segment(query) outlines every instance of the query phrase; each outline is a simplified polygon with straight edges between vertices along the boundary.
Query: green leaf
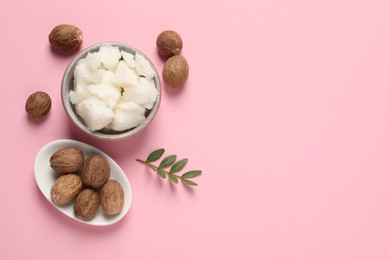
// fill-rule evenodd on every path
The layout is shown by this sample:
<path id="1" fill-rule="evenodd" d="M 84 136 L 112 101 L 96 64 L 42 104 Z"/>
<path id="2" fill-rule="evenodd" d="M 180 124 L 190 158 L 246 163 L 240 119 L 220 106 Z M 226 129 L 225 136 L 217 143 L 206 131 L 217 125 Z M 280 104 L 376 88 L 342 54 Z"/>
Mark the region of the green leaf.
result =
<path id="1" fill-rule="evenodd" d="M 178 172 L 179 171 L 187 164 L 188 160 L 189 159 L 184 159 L 180 160 L 173 164 L 169 172 L 172 173 Z"/>
<path id="2" fill-rule="evenodd" d="M 159 169 L 157 169 L 157 172 L 160 177 L 164 179 L 166 178 L 166 175 L 163 170 Z"/>
<path id="3" fill-rule="evenodd" d="M 174 174 L 169 174 L 169 176 L 170 180 L 176 184 L 178 183 L 178 179 L 177 178 Z"/>
<path id="4" fill-rule="evenodd" d="M 191 170 L 193 171 L 189 171 L 185 173 L 180 177 L 184 178 L 193 178 L 198 176 L 202 174 L 202 171 L 198 170 Z"/>
<path id="5" fill-rule="evenodd" d="M 159 166 L 161 168 L 167 167 L 171 165 L 176 161 L 177 157 L 176 155 L 172 155 L 165 157 L 161 162 Z"/>
<path id="6" fill-rule="evenodd" d="M 184 178 L 181 179 L 183 183 L 193 186 L 198 186 L 198 184 L 194 182 Z"/>
<path id="7" fill-rule="evenodd" d="M 149 154 L 149 155 L 146 160 L 147 163 L 152 162 L 157 160 L 161 158 L 161 157 L 165 151 L 164 149 L 160 149 L 156 150 Z"/>

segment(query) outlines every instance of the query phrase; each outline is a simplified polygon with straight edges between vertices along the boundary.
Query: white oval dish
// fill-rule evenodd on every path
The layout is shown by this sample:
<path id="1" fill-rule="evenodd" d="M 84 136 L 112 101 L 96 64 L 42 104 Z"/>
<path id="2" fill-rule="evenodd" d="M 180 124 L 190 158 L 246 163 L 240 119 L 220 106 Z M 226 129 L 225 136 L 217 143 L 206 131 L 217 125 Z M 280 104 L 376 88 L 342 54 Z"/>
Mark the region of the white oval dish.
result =
<path id="1" fill-rule="evenodd" d="M 130 208 L 132 200 L 132 192 L 130 184 L 124 172 L 115 161 L 106 154 L 93 146 L 74 140 L 68 140 L 64 139 L 62 140 L 57 140 L 49 143 L 42 147 L 35 158 L 34 169 L 35 180 L 39 188 L 44 196 L 54 207 L 67 216 L 75 220 L 86 224 L 98 226 L 107 226 L 116 223 L 124 217 Z M 113 216 L 108 216 L 104 214 L 102 208 L 100 207 L 96 215 L 92 220 L 86 221 L 76 218 L 73 209 L 73 202 L 64 206 L 56 206 L 51 200 L 50 191 L 53 184 L 60 175 L 53 170 L 50 166 L 50 159 L 51 155 L 61 148 L 66 146 L 75 146 L 82 150 L 85 156 L 86 157 L 92 154 L 96 154 L 105 157 L 109 163 L 111 171 L 109 179 L 117 180 L 122 185 L 124 192 L 124 203 L 123 208 L 120 214 Z"/>

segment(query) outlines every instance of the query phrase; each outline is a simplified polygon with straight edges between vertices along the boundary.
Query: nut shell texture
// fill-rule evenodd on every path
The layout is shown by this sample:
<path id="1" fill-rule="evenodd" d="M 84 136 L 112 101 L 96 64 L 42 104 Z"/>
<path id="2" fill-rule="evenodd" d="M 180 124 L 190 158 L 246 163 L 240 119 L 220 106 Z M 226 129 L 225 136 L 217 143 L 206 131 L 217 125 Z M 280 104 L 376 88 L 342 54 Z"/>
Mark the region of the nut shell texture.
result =
<path id="1" fill-rule="evenodd" d="M 79 148 L 75 147 L 63 147 L 54 153 L 50 158 L 50 165 L 52 169 L 61 174 L 66 173 L 73 173 L 78 171 L 83 165 L 84 161 L 84 157 L 83 153 Z"/>
<path id="2" fill-rule="evenodd" d="M 75 49 L 81 46 L 83 39 L 83 35 L 81 30 L 77 27 L 73 25 L 67 24 L 61 24 L 53 28 L 49 35 L 49 41 L 52 47 L 58 49 L 66 51 L 76 50 Z"/>
<path id="3" fill-rule="evenodd" d="M 101 203 L 104 213 L 108 214 L 109 215 L 115 215 L 120 213 L 123 207 L 124 201 L 124 192 L 122 187 L 118 181 L 114 180 L 110 180 L 105 184 L 104 184 L 100 192 L 100 197 Z"/>
<path id="4" fill-rule="evenodd" d="M 76 217 L 83 220 L 91 220 L 96 214 L 99 208 L 100 204 L 100 199 L 98 193 L 91 189 L 85 189 L 80 192 L 76 198 L 74 205 L 74 212 Z"/>
<path id="5" fill-rule="evenodd" d="M 51 100 L 50 96 L 46 93 L 41 91 L 37 91 L 29 96 L 27 100 L 25 105 L 25 109 L 28 115 L 34 119 L 38 119 L 44 117 L 50 111 L 51 107 Z"/>
<path id="6" fill-rule="evenodd" d="M 183 47 L 183 43 L 181 37 L 177 32 L 171 30 L 167 30 L 160 33 L 157 38 L 156 43 L 158 51 L 160 54 L 166 57 L 170 57 L 174 55 L 178 55 L 181 51 Z"/>
<path id="7" fill-rule="evenodd" d="M 187 81 L 189 74 L 189 68 L 188 63 L 184 57 L 180 55 L 174 55 L 167 60 L 164 65 L 162 75 L 164 80 L 166 84 L 174 88 L 180 87 L 181 86 Z"/>
<path id="8" fill-rule="evenodd" d="M 109 178 L 110 174 L 110 168 L 109 164 L 107 160 L 101 156 L 97 155 L 90 155 L 86 160 L 83 167 L 81 177 L 84 184 L 92 188 L 98 188 L 104 184 L 105 183 L 106 183 Z"/>
<path id="9" fill-rule="evenodd" d="M 53 203 L 58 206 L 62 206 L 68 203 L 74 199 L 82 189 L 82 184 L 81 180 L 79 176 L 75 174 L 68 174 L 64 175 L 61 175 L 52 186 L 51 189 L 50 193 L 51 197 Z"/>

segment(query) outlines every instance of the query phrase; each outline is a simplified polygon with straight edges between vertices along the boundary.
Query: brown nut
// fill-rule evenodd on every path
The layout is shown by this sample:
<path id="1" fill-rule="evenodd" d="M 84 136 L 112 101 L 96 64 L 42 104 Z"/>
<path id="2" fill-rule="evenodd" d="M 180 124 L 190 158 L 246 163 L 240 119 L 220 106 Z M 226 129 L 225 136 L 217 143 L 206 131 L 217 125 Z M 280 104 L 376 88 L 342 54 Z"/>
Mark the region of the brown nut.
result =
<path id="1" fill-rule="evenodd" d="M 158 51 L 160 54 L 166 57 L 170 57 L 174 55 L 178 55 L 181 51 L 183 47 L 183 43 L 181 37 L 177 32 L 171 30 L 167 30 L 160 33 L 157 38 L 156 43 Z"/>
<path id="2" fill-rule="evenodd" d="M 81 180 L 79 176 L 75 174 L 67 174 L 65 175 L 61 175 L 52 186 L 50 192 L 51 198 L 54 204 L 58 206 L 61 206 L 66 204 L 73 200 L 78 194 L 81 190 L 82 188 L 82 184 Z"/>
<path id="3" fill-rule="evenodd" d="M 104 157 L 97 155 L 90 155 L 86 160 L 83 167 L 81 176 L 82 180 L 82 181 L 85 185 L 96 189 L 103 185 L 105 183 L 106 183 L 110 175 L 110 167 L 108 162 Z"/>
<path id="4" fill-rule="evenodd" d="M 109 215 L 115 215 L 120 213 L 123 207 L 124 201 L 124 192 L 122 187 L 118 181 L 114 180 L 110 180 L 105 184 L 104 184 L 100 192 L 100 197 L 101 203 L 104 213 L 108 214 Z"/>
<path id="5" fill-rule="evenodd" d="M 84 155 L 82 151 L 78 148 L 76 147 L 63 147 L 55 152 L 50 158 L 50 165 L 52 169 L 61 174 L 66 173 L 73 173 L 79 170 L 82 166 L 84 162 Z"/>
<path id="6" fill-rule="evenodd" d="M 187 81 L 189 74 L 189 68 L 188 64 L 186 60 L 183 56 L 179 55 L 175 55 L 171 57 L 165 62 L 163 69 L 163 74 L 162 72 L 163 79 L 166 83 L 168 85 L 174 88 L 180 87 L 181 86 Z"/>
<path id="7" fill-rule="evenodd" d="M 51 107 L 51 100 L 50 96 L 46 93 L 41 91 L 37 91 L 29 96 L 27 100 L 25 105 L 25 109 L 28 115 L 34 119 L 38 119 L 44 117 L 50 111 Z"/>
<path id="8" fill-rule="evenodd" d="M 59 49 L 65 51 L 69 51 L 74 50 L 79 47 L 81 46 L 83 39 L 83 35 L 81 30 L 77 27 L 73 25 L 67 24 L 61 24 L 53 28 L 49 35 L 49 41 L 52 47 L 56 49 Z"/>
<path id="9" fill-rule="evenodd" d="M 76 198 L 74 205 L 74 212 L 76 217 L 87 221 L 92 219 L 96 214 L 99 208 L 100 204 L 100 199 L 98 193 L 91 189 L 85 189 L 80 192 Z"/>

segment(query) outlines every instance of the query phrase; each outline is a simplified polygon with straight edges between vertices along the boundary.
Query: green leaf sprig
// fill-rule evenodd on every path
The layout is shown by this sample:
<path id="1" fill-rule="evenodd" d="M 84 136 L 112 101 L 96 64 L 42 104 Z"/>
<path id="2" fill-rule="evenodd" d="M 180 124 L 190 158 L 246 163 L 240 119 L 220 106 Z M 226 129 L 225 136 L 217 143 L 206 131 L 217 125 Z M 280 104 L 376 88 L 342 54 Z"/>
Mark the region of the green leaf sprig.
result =
<path id="1" fill-rule="evenodd" d="M 139 162 L 147 166 L 157 173 L 160 177 L 164 179 L 168 176 L 169 180 L 176 184 L 180 181 L 188 185 L 193 186 L 197 186 L 199 185 L 190 179 L 194 178 L 202 174 L 202 170 L 194 170 L 188 171 L 181 175 L 176 174 L 180 171 L 185 167 L 188 162 L 188 159 L 181 159 L 177 161 L 177 155 L 170 155 L 163 158 L 158 166 L 152 164 L 152 162 L 155 162 L 161 158 L 165 151 L 165 150 L 161 148 L 154 151 L 150 153 L 146 160 L 135 159 Z M 169 170 L 166 169 L 170 166 Z"/>

